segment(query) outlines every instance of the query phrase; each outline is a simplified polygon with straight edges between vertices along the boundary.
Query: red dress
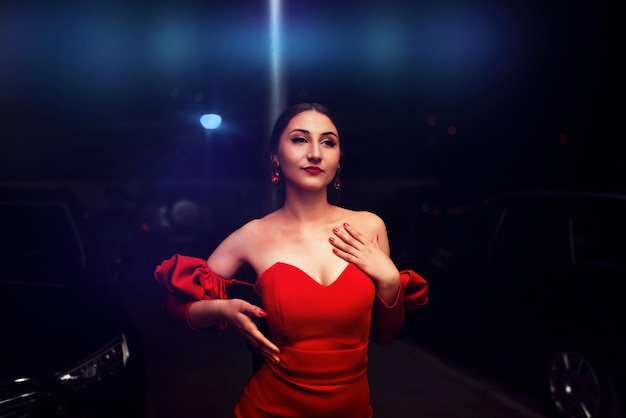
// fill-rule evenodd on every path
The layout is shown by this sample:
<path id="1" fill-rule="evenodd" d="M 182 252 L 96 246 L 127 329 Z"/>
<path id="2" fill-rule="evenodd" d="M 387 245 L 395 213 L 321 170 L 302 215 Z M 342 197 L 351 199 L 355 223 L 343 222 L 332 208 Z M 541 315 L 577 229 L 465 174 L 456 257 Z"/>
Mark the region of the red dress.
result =
<path id="1" fill-rule="evenodd" d="M 234 410 L 234 417 L 249 418 L 265 417 L 364 418 L 372 416 L 367 368 L 369 338 L 385 343 L 393 339 L 403 322 L 405 306 L 411 308 L 423 305 L 427 299 L 427 284 L 419 275 L 409 271 L 403 271 L 402 287 L 393 306 L 386 306 L 376 294 L 376 289 L 372 280 L 353 264 L 349 264 L 335 281 L 327 286 L 323 286 L 297 267 L 278 261 L 260 275 L 254 286 L 267 313 L 268 338 L 280 348 L 280 363 L 267 362 L 249 379 Z M 171 290 L 172 279 L 155 273 L 158 281 Z M 184 315 L 185 309 L 172 307 L 165 309 L 173 315 Z M 228 286 L 234 281 L 219 278 Z"/>

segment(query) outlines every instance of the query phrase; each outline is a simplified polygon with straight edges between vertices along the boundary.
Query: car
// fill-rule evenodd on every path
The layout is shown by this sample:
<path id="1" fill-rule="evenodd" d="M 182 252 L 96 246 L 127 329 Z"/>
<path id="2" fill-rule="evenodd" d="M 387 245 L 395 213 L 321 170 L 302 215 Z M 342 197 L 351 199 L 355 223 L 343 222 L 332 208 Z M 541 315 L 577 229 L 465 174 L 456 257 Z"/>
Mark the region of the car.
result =
<path id="1" fill-rule="evenodd" d="M 626 194 L 621 193 L 575 190 L 528 190 L 498 193 L 458 206 L 464 208 L 441 219 L 437 232 L 430 235 L 432 242 L 428 254 L 414 254 L 415 267 L 429 282 L 429 304 L 416 316 L 408 316 L 402 335 L 471 362 L 527 389 L 545 404 L 555 417 L 596 418 L 623 417 L 626 382 L 626 344 L 623 334 L 626 316 L 623 292 L 626 275 Z"/>
<path id="2" fill-rule="evenodd" d="M 66 188 L 47 186 L 3 185 L 0 189 L 0 240 L 2 247 L 0 254 L 0 334 L 3 340 L 0 361 L 0 417 L 116 417 L 137 418 L 146 416 L 146 369 L 143 345 L 140 335 L 125 307 L 113 267 L 102 255 L 92 228 L 76 194 Z"/>

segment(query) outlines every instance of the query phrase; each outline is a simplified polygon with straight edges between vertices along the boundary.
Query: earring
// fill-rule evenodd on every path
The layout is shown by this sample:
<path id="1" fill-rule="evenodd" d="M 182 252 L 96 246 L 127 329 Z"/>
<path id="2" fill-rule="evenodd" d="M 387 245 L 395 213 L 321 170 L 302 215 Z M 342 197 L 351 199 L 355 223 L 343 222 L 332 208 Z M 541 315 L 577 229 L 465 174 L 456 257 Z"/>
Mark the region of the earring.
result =
<path id="1" fill-rule="evenodd" d="M 274 184 L 279 183 L 281 179 L 281 174 L 279 170 L 278 165 L 274 164 L 274 168 L 271 174 L 271 182 Z"/>
<path id="2" fill-rule="evenodd" d="M 333 181 L 333 185 L 336 190 L 340 190 L 341 188 L 341 182 L 339 176 L 340 175 L 336 175 Z"/>

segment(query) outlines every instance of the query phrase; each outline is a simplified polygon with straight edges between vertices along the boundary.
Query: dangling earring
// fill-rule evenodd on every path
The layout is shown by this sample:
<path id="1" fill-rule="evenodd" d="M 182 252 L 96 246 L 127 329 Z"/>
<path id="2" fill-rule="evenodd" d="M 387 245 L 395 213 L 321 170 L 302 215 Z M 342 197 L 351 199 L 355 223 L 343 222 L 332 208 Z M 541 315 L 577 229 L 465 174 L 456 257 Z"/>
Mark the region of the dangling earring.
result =
<path id="1" fill-rule="evenodd" d="M 271 182 L 274 184 L 279 183 L 281 179 L 281 174 L 279 170 L 278 166 L 276 163 L 272 163 L 274 168 L 271 174 Z"/>
<path id="2" fill-rule="evenodd" d="M 336 175 L 333 181 L 333 185 L 336 190 L 340 190 L 341 188 L 341 182 L 339 176 L 340 175 Z"/>

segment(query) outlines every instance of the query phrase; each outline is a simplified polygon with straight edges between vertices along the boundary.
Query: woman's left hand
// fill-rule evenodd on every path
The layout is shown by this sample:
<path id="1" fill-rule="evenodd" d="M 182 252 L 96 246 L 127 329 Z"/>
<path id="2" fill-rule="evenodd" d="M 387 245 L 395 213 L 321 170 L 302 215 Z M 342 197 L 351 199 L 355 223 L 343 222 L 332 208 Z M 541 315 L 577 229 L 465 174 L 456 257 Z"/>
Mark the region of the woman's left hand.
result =
<path id="1" fill-rule="evenodd" d="M 333 252 L 341 258 L 350 263 L 354 264 L 372 279 L 377 284 L 379 291 L 383 289 L 397 290 L 400 284 L 400 275 L 398 270 L 388 254 L 385 253 L 378 243 L 378 235 L 376 235 L 370 240 L 353 227 L 346 223 L 344 223 L 342 228 L 337 227 L 332 229 L 335 237 L 331 237 L 329 240 L 333 246 Z"/>

